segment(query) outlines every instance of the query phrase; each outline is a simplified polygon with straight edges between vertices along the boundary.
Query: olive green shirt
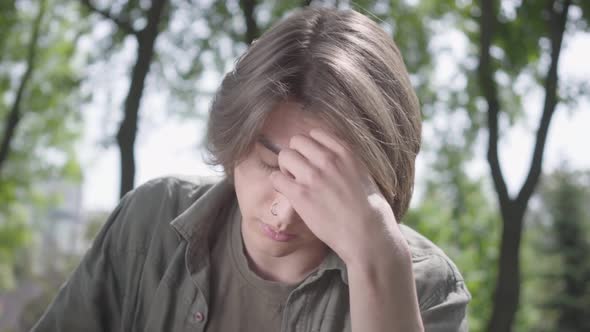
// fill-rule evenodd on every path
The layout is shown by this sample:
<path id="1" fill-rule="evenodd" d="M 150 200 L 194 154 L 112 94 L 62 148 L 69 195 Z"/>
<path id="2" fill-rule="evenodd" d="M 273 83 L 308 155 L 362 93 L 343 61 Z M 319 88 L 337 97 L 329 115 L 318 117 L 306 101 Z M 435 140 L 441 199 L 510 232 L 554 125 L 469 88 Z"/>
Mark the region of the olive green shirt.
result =
<path id="1" fill-rule="evenodd" d="M 205 331 L 212 312 L 211 247 L 230 218 L 231 207 L 236 201 L 235 188 L 225 179 L 215 183 L 184 180 L 175 176 L 152 180 L 125 195 L 112 213 L 78 266 L 59 291 L 56 297 L 32 330 L 36 332 L 101 331 L 159 331 L 192 332 Z M 409 245 L 422 320 L 426 331 L 467 331 L 466 307 L 471 297 L 455 264 L 434 244 L 407 226 L 399 225 Z M 280 331 L 303 331 L 324 332 L 351 331 L 346 264 L 331 252 L 315 272 L 310 275 L 290 293 L 283 309 Z"/>

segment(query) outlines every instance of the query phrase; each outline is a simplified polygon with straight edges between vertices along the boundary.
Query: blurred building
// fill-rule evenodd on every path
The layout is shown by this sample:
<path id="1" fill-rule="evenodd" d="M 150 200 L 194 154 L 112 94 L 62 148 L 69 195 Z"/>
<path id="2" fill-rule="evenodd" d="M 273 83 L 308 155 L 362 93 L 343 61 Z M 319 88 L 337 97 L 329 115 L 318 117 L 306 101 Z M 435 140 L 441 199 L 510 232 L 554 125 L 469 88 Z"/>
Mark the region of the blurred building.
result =
<path id="1" fill-rule="evenodd" d="M 23 324 L 23 317 L 35 318 L 39 313 L 26 312 L 34 301 L 40 303 L 35 307 L 43 307 L 65 280 L 73 267 L 88 247 L 88 242 L 85 236 L 88 219 L 82 208 L 82 184 L 57 180 L 39 184 L 36 189 L 41 197 L 46 197 L 48 201 L 31 203 L 29 214 L 29 220 L 32 231 L 32 240 L 29 246 L 18 253 L 15 265 L 15 288 L 0 294 L 0 331 L 23 331 L 27 330 Z"/>
<path id="2" fill-rule="evenodd" d="M 41 185 L 42 191 L 56 201 L 47 208 L 38 208 L 34 210 L 32 223 L 38 229 L 35 240 L 36 252 L 32 267 L 33 273 L 41 275 L 56 269 L 63 269 L 65 262 L 62 258 L 73 255 L 81 255 L 86 248 L 86 242 L 84 236 L 87 220 L 83 217 L 82 204 L 82 184 L 62 181 L 53 181 Z"/>

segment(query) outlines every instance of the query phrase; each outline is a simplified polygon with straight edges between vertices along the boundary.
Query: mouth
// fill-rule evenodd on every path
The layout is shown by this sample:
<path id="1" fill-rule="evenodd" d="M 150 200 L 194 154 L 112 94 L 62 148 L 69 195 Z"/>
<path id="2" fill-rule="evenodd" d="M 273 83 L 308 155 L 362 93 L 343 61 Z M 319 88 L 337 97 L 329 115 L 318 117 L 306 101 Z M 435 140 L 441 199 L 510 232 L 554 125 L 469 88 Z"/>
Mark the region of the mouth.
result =
<path id="1" fill-rule="evenodd" d="M 265 222 L 260 222 L 260 224 L 263 234 L 267 236 L 269 238 L 275 241 L 282 242 L 287 242 L 292 240 L 297 237 L 295 236 L 297 235 L 283 232 L 279 232 L 275 230 L 270 226 L 269 225 L 264 223 Z"/>

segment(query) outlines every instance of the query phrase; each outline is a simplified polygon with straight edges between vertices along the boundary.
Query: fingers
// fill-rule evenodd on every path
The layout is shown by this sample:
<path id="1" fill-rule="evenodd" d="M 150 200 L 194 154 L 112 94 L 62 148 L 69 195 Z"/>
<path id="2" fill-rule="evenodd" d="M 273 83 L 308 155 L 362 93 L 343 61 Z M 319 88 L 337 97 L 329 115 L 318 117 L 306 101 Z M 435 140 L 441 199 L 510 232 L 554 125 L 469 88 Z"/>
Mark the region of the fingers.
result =
<path id="1" fill-rule="evenodd" d="M 297 197 L 297 194 L 300 190 L 299 185 L 296 180 L 288 176 L 280 171 L 274 171 L 270 177 L 273 184 L 274 189 L 289 199 L 293 203 L 293 198 Z"/>
<path id="2" fill-rule="evenodd" d="M 291 138 L 289 145 L 289 148 L 297 151 L 307 159 L 308 163 L 314 166 L 320 173 L 329 172 L 335 167 L 338 162 L 338 156 L 328 148 L 309 136 L 300 135 L 296 135 Z"/>
<path id="3" fill-rule="evenodd" d="M 308 134 L 315 140 L 332 151 L 338 158 L 338 162 L 336 166 L 340 166 L 344 168 L 354 167 L 358 170 L 363 170 L 369 172 L 362 160 L 357 158 L 351 148 L 344 142 L 334 134 L 328 131 L 318 128 L 314 128 Z M 371 176 L 367 173 L 369 177 Z"/>
<path id="4" fill-rule="evenodd" d="M 308 134 L 315 140 L 345 160 L 346 155 L 351 152 L 349 148 L 345 145 L 335 136 L 333 134 L 326 131 L 318 128 L 313 128 Z"/>
<path id="5" fill-rule="evenodd" d="M 320 182 L 326 180 L 326 176 L 334 175 L 342 172 L 346 168 L 344 164 L 346 158 L 348 158 L 348 149 L 334 136 L 321 129 L 313 129 L 309 132 L 309 136 L 300 134 L 291 137 L 288 148 L 283 148 L 278 155 L 278 162 L 281 172 L 289 177 L 292 176 L 297 183 L 307 185 L 316 185 Z"/>
<path id="6" fill-rule="evenodd" d="M 292 175 L 296 180 L 300 181 L 304 181 L 306 178 L 310 168 L 314 166 L 309 164 L 308 160 L 297 151 L 289 148 L 283 148 L 278 156 L 278 165 L 281 171 L 282 172 L 287 175 Z"/>
<path id="7" fill-rule="evenodd" d="M 297 151 L 303 155 L 307 159 L 312 162 L 317 159 L 321 157 L 323 153 L 325 153 L 326 148 L 318 142 L 311 137 L 300 134 L 291 137 L 289 144 L 289 148 Z"/>

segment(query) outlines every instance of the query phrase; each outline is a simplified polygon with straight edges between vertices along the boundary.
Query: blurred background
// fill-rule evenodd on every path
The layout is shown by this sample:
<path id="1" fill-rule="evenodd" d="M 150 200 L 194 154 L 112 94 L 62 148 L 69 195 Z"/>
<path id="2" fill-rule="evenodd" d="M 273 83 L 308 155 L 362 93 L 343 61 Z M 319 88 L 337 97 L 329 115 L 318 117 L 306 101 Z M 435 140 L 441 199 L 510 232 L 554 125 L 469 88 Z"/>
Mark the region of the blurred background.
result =
<path id="1" fill-rule="evenodd" d="M 429 0 L 317 1 L 310 5 L 355 9 L 373 18 L 391 35 L 401 50 L 422 105 L 424 121 L 423 148 L 417 162 L 416 188 L 410 211 L 403 221 L 440 245 L 458 265 L 474 298 L 469 307 L 470 331 L 590 331 L 590 111 L 590 1 L 584 0 Z M 171 174 L 221 176 L 221 170 L 204 165 L 202 147 L 209 102 L 220 81 L 251 42 L 276 21 L 311 1 L 247 0 L 1 0 L 0 5 L 0 243 L 0 331 L 29 331 L 84 253 L 122 194 L 150 179 Z"/>

